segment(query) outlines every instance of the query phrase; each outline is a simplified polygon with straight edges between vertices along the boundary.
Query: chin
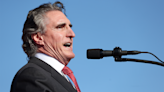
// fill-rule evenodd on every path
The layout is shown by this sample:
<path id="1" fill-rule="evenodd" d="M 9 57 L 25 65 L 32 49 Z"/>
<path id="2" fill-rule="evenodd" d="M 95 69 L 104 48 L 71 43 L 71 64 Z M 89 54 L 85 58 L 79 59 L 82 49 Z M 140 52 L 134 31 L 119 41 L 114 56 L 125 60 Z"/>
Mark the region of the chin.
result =
<path id="1" fill-rule="evenodd" d="M 65 56 L 70 60 L 76 56 L 74 55 L 76 54 L 72 53 Z"/>
<path id="2" fill-rule="evenodd" d="M 71 55 L 67 56 L 67 57 L 65 65 L 67 65 L 70 61 L 72 59 L 76 56 L 74 55 Z"/>

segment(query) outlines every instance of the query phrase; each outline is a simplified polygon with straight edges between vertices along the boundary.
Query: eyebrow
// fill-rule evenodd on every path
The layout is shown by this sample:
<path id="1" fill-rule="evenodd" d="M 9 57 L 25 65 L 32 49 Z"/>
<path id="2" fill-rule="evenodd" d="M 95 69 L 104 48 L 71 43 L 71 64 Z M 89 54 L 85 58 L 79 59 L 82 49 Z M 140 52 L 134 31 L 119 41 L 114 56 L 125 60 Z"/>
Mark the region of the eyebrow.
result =
<path id="1" fill-rule="evenodd" d="M 63 27 L 67 24 L 65 23 L 60 23 L 62 24 L 58 24 L 56 27 L 56 28 Z"/>
<path id="2" fill-rule="evenodd" d="M 60 23 L 62 24 L 58 24 L 56 27 L 56 28 L 63 27 L 67 24 L 65 23 Z M 74 25 L 70 24 L 68 25 L 71 27 Z"/>

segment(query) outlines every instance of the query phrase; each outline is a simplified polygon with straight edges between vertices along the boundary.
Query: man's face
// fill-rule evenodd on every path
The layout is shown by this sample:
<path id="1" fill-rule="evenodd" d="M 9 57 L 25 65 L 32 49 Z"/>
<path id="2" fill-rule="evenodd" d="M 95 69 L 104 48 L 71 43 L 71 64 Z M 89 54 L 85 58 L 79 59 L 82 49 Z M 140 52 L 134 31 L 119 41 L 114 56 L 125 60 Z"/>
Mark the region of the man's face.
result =
<path id="1" fill-rule="evenodd" d="M 41 36 L 43 36 L 44 44 L 44 46 L 45 50 L 49 53 L 47 54 L 55 58 L 65 65 L 67 65 L 70 60 L 75 56 L 73 52 L 73 45 L 72 47 L 73 43 L 73 37 L 75 37 L 75 35 L 71 28 L 72 26 L 70 22 L 66 17 L 61 11 L 50 11 L 46 13 L 46 16 L 48 21 L 46 27 L 45 33 Z"/>

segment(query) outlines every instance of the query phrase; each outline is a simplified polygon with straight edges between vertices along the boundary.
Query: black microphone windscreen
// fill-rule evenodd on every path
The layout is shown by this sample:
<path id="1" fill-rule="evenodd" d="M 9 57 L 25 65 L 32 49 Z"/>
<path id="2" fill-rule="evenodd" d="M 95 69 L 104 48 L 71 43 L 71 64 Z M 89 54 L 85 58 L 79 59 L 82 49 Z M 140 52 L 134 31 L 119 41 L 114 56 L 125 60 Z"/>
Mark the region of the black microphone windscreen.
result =
<path id="1" fill-rule="evenodd" d="M 87 52 L 87 58 L 90 59 L 98 59 L 103 58 L 101 54 L 103 50 L 101 49 L 88 49 Z"/>

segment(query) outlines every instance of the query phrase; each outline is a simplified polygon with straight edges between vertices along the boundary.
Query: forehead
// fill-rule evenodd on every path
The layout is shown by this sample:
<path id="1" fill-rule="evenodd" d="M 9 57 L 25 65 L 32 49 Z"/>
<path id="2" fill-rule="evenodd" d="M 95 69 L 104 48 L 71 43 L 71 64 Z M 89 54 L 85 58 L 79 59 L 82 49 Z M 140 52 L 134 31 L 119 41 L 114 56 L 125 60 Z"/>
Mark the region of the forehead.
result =
<path id="1" fill-rule="evenodd" d="M 70 22 L 67 18 L 63 12 L 56 10 L 52 10 L 54 11 L 50 11 L 46 13 L 46 18 L 47 16 L 48 21 L 52 22 L 56 24 L 65 23 L 70 23 Z"/>

